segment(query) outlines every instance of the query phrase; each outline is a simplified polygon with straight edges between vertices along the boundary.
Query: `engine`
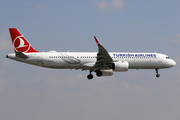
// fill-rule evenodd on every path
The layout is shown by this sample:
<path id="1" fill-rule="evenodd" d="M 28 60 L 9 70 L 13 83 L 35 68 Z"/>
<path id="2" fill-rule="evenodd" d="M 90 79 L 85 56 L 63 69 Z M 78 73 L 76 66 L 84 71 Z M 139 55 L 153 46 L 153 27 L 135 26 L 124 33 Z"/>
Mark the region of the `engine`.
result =
<path id="1" fill-rule="evenodd" d="M 112 69 L 117 72 L 123 72 L 127 71 L 129 67 L 129 63 L 126 61 L 120 61 L 112 63 Z"/>
<path id="2" fill-rule="evenodd" d="M 102 76 L 112 76 L 113 74 L 113 70 L 111 69 L 107 70 L 101 70 L 102 74 Z"/>

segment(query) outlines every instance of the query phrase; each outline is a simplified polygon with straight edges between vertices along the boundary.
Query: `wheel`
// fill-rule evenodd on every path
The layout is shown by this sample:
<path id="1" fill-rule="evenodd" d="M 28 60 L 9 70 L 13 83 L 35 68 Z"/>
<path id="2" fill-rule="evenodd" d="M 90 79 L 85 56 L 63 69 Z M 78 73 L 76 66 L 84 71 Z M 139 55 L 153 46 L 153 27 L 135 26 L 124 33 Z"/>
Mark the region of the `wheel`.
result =
<path id="1" fill-rule="evenodd" d="M 157 78 L 160 77 L 160 74 L 158 74 L 158 69 L 155 69 L 156 73 L 156 76 Z"/>
<path id="2" fill-rule="evenodd" d="M 160 74 L 157 74 L 156 76 L 157 78 L 160 77 Z"/>
<path id="3" fill-rule="evenodd" d="M 87 77 L 89 80 L 93 78 L 93 75 L 91 74 L 90 73 Z"/>
<path id="4" fill-rule="evenodd" d="M 102 76 L 102 73 L 99 69 L 97 72 L 96 70 L 96 74 L 98 77 Z"/>

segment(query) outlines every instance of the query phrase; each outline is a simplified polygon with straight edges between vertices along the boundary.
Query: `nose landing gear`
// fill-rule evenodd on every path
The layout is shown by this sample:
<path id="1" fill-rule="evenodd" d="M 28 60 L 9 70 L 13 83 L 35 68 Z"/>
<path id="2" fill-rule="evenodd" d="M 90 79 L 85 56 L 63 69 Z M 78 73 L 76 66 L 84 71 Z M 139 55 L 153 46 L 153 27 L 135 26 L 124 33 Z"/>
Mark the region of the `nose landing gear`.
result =
<path id="1" fill-rule="evenodd" d="M 155 69 L 156 73 L 156 76 L 157 78 L 160 77 L 160 74 L 158 74 L 158 69 Z"/>

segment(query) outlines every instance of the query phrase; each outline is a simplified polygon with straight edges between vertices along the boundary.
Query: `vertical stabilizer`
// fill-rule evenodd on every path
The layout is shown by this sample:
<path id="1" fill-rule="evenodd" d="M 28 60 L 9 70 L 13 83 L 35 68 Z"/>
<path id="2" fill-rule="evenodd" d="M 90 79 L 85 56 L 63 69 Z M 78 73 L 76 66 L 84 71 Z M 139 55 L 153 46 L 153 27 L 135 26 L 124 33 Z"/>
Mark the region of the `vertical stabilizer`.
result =
<path id="1" fill-rule="evenodd" d="M 16 28 L 9 28 L 9 31 L 11 36 L 13 47 L 15 52 L 23 52 L 27 53 L 32 52 L 39 52 L 37 51 L 36 51 L 24 37 Z"/>

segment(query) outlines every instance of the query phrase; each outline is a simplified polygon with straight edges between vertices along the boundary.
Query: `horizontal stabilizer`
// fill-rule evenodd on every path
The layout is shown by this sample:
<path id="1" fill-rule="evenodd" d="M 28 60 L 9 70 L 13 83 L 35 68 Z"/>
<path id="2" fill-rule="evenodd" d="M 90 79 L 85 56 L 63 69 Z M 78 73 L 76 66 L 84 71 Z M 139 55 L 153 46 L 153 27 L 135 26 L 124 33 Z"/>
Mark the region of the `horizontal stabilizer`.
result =
<path id="1" fill-rule="evenodd" d="M 17 51 L 16 53 L 16 57 L 23 58 L 23 59 L 27 59 L 29 57 L 24 54 L 24 53 Z"/>

